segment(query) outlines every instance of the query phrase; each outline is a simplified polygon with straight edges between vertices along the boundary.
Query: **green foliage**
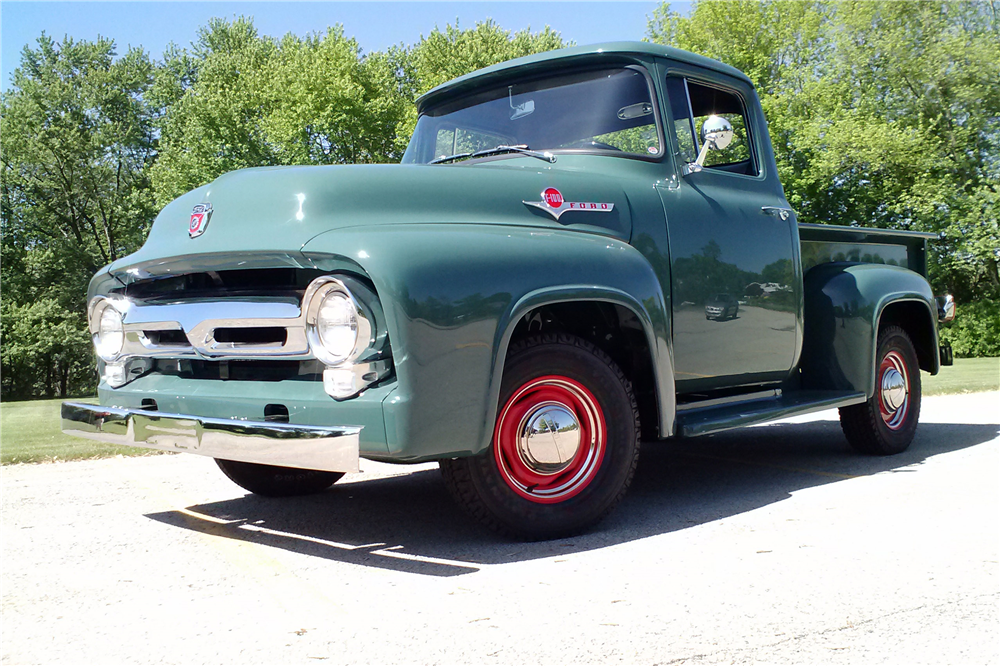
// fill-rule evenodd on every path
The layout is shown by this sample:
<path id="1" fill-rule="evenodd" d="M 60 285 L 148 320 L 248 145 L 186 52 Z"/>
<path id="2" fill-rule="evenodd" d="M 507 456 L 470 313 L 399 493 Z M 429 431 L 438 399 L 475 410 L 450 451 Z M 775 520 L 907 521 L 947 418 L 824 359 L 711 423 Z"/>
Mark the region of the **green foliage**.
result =
<path id="1" fill-rule="evenodd" d="M 156 164 L 150 170 L 157 203 L 161 206 L 183 193 L 212 180 L 223 173 L 240 168 L 279 164 L 273 147 L 267 141 L 260 121 L 270 109 L 267 74 L 278 49 L 273 40 L 258 35 L 250 20 L 241 18 L 231 23 L 221 19 L 212 19 L 206 27 L 200 29 L 192 53 L 182 49 L 168 48 L 163 67 L 157 68 L 153 97 L 163 105 L 159 110 L 160 150 Z"/>
<path id="2" fill-rule="evenodd" d="M 46 298 L 34 302 L 18 305 L 5 300 L 0 307 L 0 323 L 4 344 L 0 349 L 3 371 L 3 396 L 61 395 L 65 396 L 92 388 L 96 381 L 95 361 L 83 311 L 66 308 L 54 299 Z"/>
<path id="3" fill-rule="evenodd" d="M 144 52 L 135 48 L 118 58 L 112 41 L 76 42 L 68 38 L 59 43 L 42 34 L 36 48 L 24 47 L 21 66 L 14 71 L 12 91 L 3 95 L 0 114 L 0 202 L 3 347 L 1 372 L 3 398 L 63 394 L 94 384 L 93 364 L 84 323 L 86 284 L 100 267 L 138 248 L 155 213 L 148 181 L 148 168 L 154 158 L 156 146 L 150 113 L 143 96 L 152 83 L 153 66 Z"/>
<path id="4" fill-rule="evenodd" d="M 515 32 L 505 30 L 491 20 L 475 24 L 475 28 L 463 30 L 456 26 L 447 25 L 444 32 L 436 28 L 413 48 L 412 57 L 419 92 L 423 93 L 443 83 L 478 69 L 516 58 L 568 46 L 557 32 L 546 26 L 541 32 L 531 33 L 530 28 Z"/>
<path id="5" fill-rule="evenodd" d="M 356 40 L 346 38 L 340 26 L 302 38 L 289 34 L 279 41 L 258 34 L 250 19 L 240 18 L 232 22 L 215 18 L 201 31 L 191 51 L 169 48 L 163 67 L 158 69 L 153 93 L 160 106 L 161 152 L 151 171 L 158 204 L 162 204 L 231 170 L 248 167 L 294 164 L 337 164 L 399 161 L 406 144 L 397 128 L 409 115 L 414 92 L 407 50 L 396 48 L 364 56 Z"/>
<path id="6" fill-rule="evenodd" d="M 476 23 L 475 28 L 462 30 L 458 25 L 446 25 L 444 32 L 436 27 L 427 37 L 423 37 L 408 53 L 414 90 L 418 94 L 422 94 L 441 84 L 476 70 L 516 58 L 570 46 L 572 42 L 565 42 L 559 33 L 547 26 L 541 31 L 532 33 L 529 28 L 515 32 L 505 30 L 492 20 Z M 404 146 L 413 132 L 417 118 L 415 109 L 411 106 L 405 123 L 400 128 L 401 137 L 405 137 Z"/>
<path id="7" fill-rule="evenodd" d="M 984 300 L 958 305 L 956 318 L 952 323 L 940 326 L 940 336 L 942 340 L 950 342 L 956 356 L 965 357 L 1000 356 L 1000 300 Z"/>

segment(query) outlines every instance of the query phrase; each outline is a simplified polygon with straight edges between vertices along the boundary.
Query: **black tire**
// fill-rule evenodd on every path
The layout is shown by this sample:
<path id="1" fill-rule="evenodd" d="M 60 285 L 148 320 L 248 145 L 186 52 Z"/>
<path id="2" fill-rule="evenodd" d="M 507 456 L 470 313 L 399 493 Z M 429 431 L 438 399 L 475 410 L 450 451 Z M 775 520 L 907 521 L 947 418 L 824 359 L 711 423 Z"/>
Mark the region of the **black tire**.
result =
<path id="1" fill-rule="evenodd" d="M 301 469 L 219 459 L 216 459 L 217 464 L 227 477 L 241 487 L 255 494 L 270 497 L 284 497 L 313 494 L 325 490 L 343 477 L 343 473 Z"/>
<path id="2" fill-rule="evenodd" d="M 510 346 L 504 373 L 492 446 L 478 455 L 439 462 L 449 492 L 474 518 L 505 536 L 532 540 L 556 538 L 577 534 L 599 522 L 621 501 L 634 475 L 639 455 L 639 411 L 629 380 L 606 353 L 580 338 L 564 334 L 548 334 L 529 338 Z M 559 396 L 567 396 L 561 403 L 579 424 L 576 444 L 570 446 L 571 453 L 558 452 L 568 460 L 553 462 L 558 471 L 544 470 L 544 481 L 530 486 L 531 464 L 539 464 L 521 449 L 510 449 L 526 439 L 515 436 L 529 432 L 543 445 L 541 438 L 551 434 L 554 448 L 560 450 L 559 437 L 566 429 L 546 424 L 547 410 Z M 532 430 L 530 423 L 542 423 L 543 430 Z"/>
<path id="3" fill-rule="evenodd" d="M 880 331 L 876 355 L 876 382 L 874 395 L 864 403 L 839 409 L 842 429 L 849 443 L 858 452 L 871 455 L 891 455 L 901 453 L 908 448 L 915 434 L 918 422 L 921 400 L 920 372 L 915 349 L 907 333 L 901 327 L 891 326 Z M 904 383 L 905 397 L 904 403 L 896 408 L 882 397 L 882 382 L 888 373 L 891 385 L 893 371 L 900 375 Z"/>

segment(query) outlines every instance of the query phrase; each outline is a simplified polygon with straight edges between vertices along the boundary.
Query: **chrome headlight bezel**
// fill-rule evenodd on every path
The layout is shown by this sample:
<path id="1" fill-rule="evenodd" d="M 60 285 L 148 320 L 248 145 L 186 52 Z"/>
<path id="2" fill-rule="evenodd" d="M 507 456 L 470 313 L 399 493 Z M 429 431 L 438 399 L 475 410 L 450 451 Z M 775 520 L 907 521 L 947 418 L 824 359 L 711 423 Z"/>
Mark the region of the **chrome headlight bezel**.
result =
<path id="1" fill-rule="evenodd" d="M 107 363 L 113 362 L 120 358 L 125 344 L 124 313 L 127 309 L 127 302 L 102 296 L 93 298 L 88 307 L 88 324 L 96 354 Z M 116 322 L 118 330 L 119 340 L 117 344 L 112 343 L 110 348 L 105 344 L 107 335 L 103 326 L 106 320 Z"/>
<path id="2" fill-rule="evenodd" d="M 310 283 L 303 298 L 303 310 L 306 327 L 306 335 L 312 354 L 328 366 L 336 366 L 356 361 L 365 350 L 373 346 L 375 328 L 370 314 L 361 304 L 344 282 L 332 276 L 323 276 Z M 319 317 L 324 300 L 334 295 L 345 298 L 353 309 L 356 336 L 352 348 L 346 353 L 333 353 L 324 343 L 319 330 Z"/>

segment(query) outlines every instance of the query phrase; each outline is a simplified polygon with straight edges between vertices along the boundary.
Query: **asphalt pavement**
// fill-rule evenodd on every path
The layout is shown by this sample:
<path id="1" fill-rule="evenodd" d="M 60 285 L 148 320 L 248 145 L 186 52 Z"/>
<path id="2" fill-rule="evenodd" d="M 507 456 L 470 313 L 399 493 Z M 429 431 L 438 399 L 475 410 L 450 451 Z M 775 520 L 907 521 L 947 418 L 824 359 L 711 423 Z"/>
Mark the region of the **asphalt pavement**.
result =
<path id="1" fill-rule="evenodd" d="M 209 459 L 174 454 L 2 468 L 2 664 L 232 664 L 309 663 L 514 664 L 623 663 L 1000 664 L 1000 435 L 1000 392 L 925 398 L 917 438 L 908 452 L 889 458 L 864 457 L 850 451 L 832 412 L 703 438 L 644 446 L 635 481 L 625 501 L 612 516 L 584 536 L 537 544 L 499 539 L 470 521 L 448 497 L 434 465 L 403 467 L 369 463 L 321 495 L 275 501 L 248 495 L 228 481 Z"/>

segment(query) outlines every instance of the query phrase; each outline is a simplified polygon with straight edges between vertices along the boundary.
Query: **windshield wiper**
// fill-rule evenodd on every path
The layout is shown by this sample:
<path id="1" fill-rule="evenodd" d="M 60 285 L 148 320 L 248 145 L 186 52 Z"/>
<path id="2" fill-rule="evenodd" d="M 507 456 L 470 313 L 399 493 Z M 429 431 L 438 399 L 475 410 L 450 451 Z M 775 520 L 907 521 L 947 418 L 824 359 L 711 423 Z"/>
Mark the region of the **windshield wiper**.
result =
<path id="1" fill-rule="evenodd" d="M 469 157 L 470 157 L 474 154 L 471 152 L 466 152 L 447 156 L 443 156 L 430 161 L 428 164 L 437 164 L 452 161 Z"/>
<path id="2" fill-rule="evenodd" d="M 495 147 L 474 152 L 461 153 L 449 156 L 440 157 L 429 162 L 429 164 L 436 164 L 466 158 L 475 158 L 501 154 L 510 152 L 514 152 L 536 158 L 551 163 L 556 163 L 557 157 L 548 151 L 542 152 L 530 150 L 526 144 L 519 145 L 499 145 Z"/>

